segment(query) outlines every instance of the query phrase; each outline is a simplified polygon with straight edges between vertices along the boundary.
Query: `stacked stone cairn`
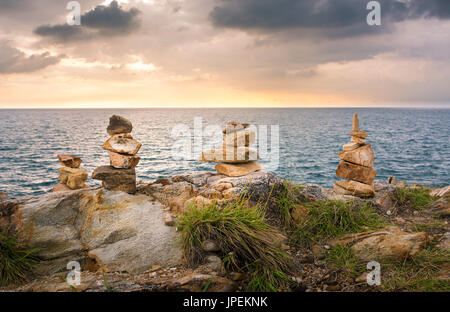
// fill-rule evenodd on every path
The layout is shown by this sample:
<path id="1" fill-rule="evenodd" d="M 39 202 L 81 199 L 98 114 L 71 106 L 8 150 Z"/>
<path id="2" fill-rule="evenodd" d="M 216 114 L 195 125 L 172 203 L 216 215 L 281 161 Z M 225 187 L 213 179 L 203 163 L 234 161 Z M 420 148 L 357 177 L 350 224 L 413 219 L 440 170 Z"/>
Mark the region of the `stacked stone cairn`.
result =
<path id="1" fill-rule="evenodd" d="M 256 132 L 248 123 L 229 122 L 223 130 L 223 145 L 213 150 L 203 152 L 199 160 L 203 162 L 220 162 L 215 167 L 216 171 L 220 174 L 232 177 L 244 176 L 261 169 L 261 165 L 256 161 L 259 157 L 257 149 L 251 146 L 256 142 Z"/>
<path id="2" fill-rule="evenodd" d="M 82 161 L 81 158 L 70 155 L 57 155 L 59 161 L 64 167 L 59 168 L 59 178 L 61 182 L 53 187 L 52 192 L 65 191 L 75 190 L 77 189 L 90 188 L 84 184 L 88 178 L 88 175 L 86 171 L 80 167 Z"/>
<path id="3" fill-rule="evenodd" d="M 132 123 L 127 119 L 121 116 L 113 115 L 107 128 L 107 133 L 112 136 L 102 145 L 102 149 L 109 151 L 110 162 L 110 166 L 103 166 L 96 168 L 92 174 L 92 179 L 102 180 L 102 185 L 105 189 L 117 191 L 122 191 L 131 194 L 136 193 L 136 177 L 135 168 L 140 161 L 140 157 L 136 155 L 142 144 L 138 142 L 130 135 L 132 128 Z"/>
<path id="4" fill-rule="evenodd" d="M 343 195 L 351 195 L 359 197 L 370 197 L 374 195 L 374 189 L 373 184 L 376 174 L 376 170 L 373 169 L 374 161 L 374 153 L 371 145 L 366 143 L 367 133 L 359 129 L 359 120 L 357 114 L 354 114 L 353 118 L 351 135 L 352 137 L 350 143 L 343 145 L 343 151 L 339 152 L 338 154 L 341 160 L 336 170 L 336 175 L 347 180 L 343 181 L 337 181 L 334 186 L 335 193 Z"/>

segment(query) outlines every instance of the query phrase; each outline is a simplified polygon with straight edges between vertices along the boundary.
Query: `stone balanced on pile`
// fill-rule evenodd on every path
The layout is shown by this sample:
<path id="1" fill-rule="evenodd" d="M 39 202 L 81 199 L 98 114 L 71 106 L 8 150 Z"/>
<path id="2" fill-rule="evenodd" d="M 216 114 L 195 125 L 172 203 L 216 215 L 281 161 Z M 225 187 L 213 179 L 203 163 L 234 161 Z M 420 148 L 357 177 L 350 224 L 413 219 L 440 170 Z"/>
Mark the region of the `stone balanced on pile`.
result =
<path id="1" fill-rule="evenodd" d="M 261 169 L 261 165 L 254 160 L 259 159 L 258 151 L 254 148 L 250 146 L 256 142 L 256 132 L 247 123 L 229 122 L 223 130 L 224 137 L 223 138 L 224 145 L 221 146 L 213 150 L 203 152 L 199 160 L 205 162 L 221 162 L 215 166 L 216 171 L 220 174 L 232 177 L 244 176 Z"/>
<path id="2" fill-rule="evenodd" d="M 139 162 L 140 158 L 136 155 L 142 145 L 135 140 L 130 134 L 132 130 L 132 125 L 129 120 L 121 116 L 113 115 L 107 128 L 107 133 L 112 136 L 103 144 L 102 148 L 109 151 L 110 161 L 110 166 L 103 166 L 96 168 L 92 174 L 92 179 L 102 180 L 102 185 L 105 189 L 126 192 L 132 194 L 136 193 L 136 177 L 135 168 Z"/>
<path id="3" fill-rule="evenodd" d="M 80 167 L 82 161 L 81 158 L 70 155 L 58 155 L 58 161 L 64 166 L 59 169 L 59 178 L 61 182 L 53 187 L 52 192 L 64 191 L 75 190 L 89 187 L 85 185 L 86 180 L 88 179 L 88 175 L 86 171 Z"/>
<path id="4" fill-rule="evenodd" d="M 352 195 L 360 197 L 369 197 L 374 195 L 374 189 L 373 184 L 376 174 L 376 170 L 373 169 L 374 161 L 374 153 L 370 144 L 366 144 L 367 133 L 359 129 L 359 120 L 357 114 L 353 115 L 352 130 L 350 134 L 352 138 L 350 143 L 343 145 L 343 151 L 338 154 L 341 160 L 336 170 L 336 175 L 347 180 L 343 181 L 337 181 L 334 186 L 334 190 L 337 194 L 348 195 Z"/>

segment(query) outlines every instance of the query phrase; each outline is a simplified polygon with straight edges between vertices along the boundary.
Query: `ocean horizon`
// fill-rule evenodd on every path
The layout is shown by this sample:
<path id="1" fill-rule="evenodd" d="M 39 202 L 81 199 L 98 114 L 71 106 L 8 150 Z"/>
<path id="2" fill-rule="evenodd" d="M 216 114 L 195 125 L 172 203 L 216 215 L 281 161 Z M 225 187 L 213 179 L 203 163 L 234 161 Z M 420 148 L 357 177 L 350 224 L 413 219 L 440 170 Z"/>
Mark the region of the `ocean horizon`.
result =
<path id="1" fill-rule="evenodd" d="M 209 125 L 223 126 L 229 121 L 247 122 L 258 126 L 267 125 L 270 133 L 271 126 L 279 126 L 279 165 L 273 172 L 283 178 L 307 184 L 316 184 L 330 188 L 338 179 L 334 173 L 340 160 L 337 153 L 342 150 L 342 145 L 350 142 L 350 133 L 353 113 L 359 114 L 360 128 L 368 133 L 367 142 L 371 144 L 375 153 L 376 180 L 386 180 L 390 176 L 396 176 L 397 180 L 437 187 L 450 184 L 449 172 L 450 156 L 450 110 L 445 108 L 355 108 L 343 108 L 136 108 L 102 109 L 94 108 L 72 109 L 0 109 L 0 158 L 3 164 L 0 170 L 0 191 L 7 192 L 10 197 L 41 194 L 50 191 L 55 184 L 59 183 L 57 154 L 71 154 L 83 158 L 82 166 L 90 174 L 96 167 L 109 164 L 108 153 L 100 147 L 109 136 L 105 130 L 111 115 L 119 114 L 133 122 L 133 137 L 143 144 L 139 153 L 141 160 L 136 168 L 137 180 L 150 181 L 158 178 L 199 171 L 214 171 L 214 164 L 199 162 L 195 159 L 177 160 L 172 157 L 172 146 L 177 139 L 170 136 L 174 125 L 185 124 L 193 131 L 195 118 L 201 117 L 203 128 Z M 100 182 L 90 178 L 86 184 L 99 187 Z M 263 166 L 270 164 L 270 159 L 262 158 L 261 162 Z"/>

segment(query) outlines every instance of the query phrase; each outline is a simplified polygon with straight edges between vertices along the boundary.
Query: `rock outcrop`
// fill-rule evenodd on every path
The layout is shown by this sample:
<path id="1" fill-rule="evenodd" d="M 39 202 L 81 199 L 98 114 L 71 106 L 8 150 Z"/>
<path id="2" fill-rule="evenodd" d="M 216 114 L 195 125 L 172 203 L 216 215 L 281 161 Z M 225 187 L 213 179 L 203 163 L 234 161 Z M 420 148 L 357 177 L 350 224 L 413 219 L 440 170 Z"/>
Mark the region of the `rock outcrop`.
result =
<path id="1" fill-rule="evenodd" d="M 0 228 L 10 227 L 18 232 L 20 242 L 30 248 L 39 248 L 38 256 L 43 260 L 37 268 L 39 272 L 45 273 L 66 270 L 66 266 L 69 261 L 76 260 L 82 263 L 90 261 L 102 268 L 109 271 L 119 271 L 136 272 L 148 269 L 155 265 L 173 266 L 181 263 L 181 250 L 178 245 L 178 235 L 174 227 L 169 227 L 164 224 L 164 208 L 160 203 L 152 202 L 146 195 L 130 195 L 126 193 L 99 189 L 51 193 L 35 197 L 26 197 L 0 204 Z"/>
<path id="2" fill-rule="evenodd" d="M 272 173 L 261 171 L 257 171 L 241 177 L 228 177 L 223 175 L 206 172 L 175 176 L 170 179 L 170 183 L 164 179 L 164 184 L 155 182 L 139 186 L 137 192 L 151 196 L 168 207 L 175 213 L 180 213 L 186 211 L 190 205 L 195 204 L 200 205 L 215 202 L 219 204 L 223 204 L 231 200 L 238 199 L 243 192 L 247 192 L 253 202 L 263 201 L 274 188 L 276 190 L 282 186 L 282 180 Z"/>
<path id="3" fill-rule="evenodd" d="M 126 192 L 132 194 L 136 193 L 136 174 L 134 169 L 138 164 L 141 158 L 135 155 L 141 147 L 141 143 L 133 139 L 130 134 L 132 130 L 132 125 L 130 121 L 121 116 L 113 115 L 110 119 L 110 123 L 106 131 L 112 136 L 103 144 L 102 148 L 109 151 L 110 162 L 110 166 L 103 166 L 96 168 L 92 174 L 92 179 L 102 180 L 102 185 L 105 189 Z"/>
<path id="4" fill-rule="evenodd" d="M 215 166 L 216 171 L 220 174 L 232 177 L 244 176 L 262 169 L 261 165 L 254 160 L 260 159 L 257 149 L 251 147 L 256 141 L 256 131 L 250 125 L 245 123 L 229 122 L 223 130 L 224 137 L 223 138 L 224 145 L 212 150 L 203 152 L 199 160 L 203 162 L 218 162 L 222 163 Z"/>
<path id="5" fill-rule="evenodd" d="M 357 114 L 354 114 L 353 118 L 351 135 L 352 137 L 352 142 L 343 145 L 343 151 L 338 154 L 341 160 L 336 171 L 336 176 L 346 179 L 346 181 L 337 181 L 334 187 L 335 193 L 342 195 L 351 195 L 361 197 L 370 197 L 375 194 L 373 184 L 376 174 L 376 170 L 373 169 L 374 161 L 374 153 L 370 144 L 366 144 L 367 133 L 359 129 L 359 120 Z"/>
<path id="6" fill-rule="evenodd" d="M 428 239 L 427 233 L 423 232 L 410 233 L 402 231 L 396 227 L 389 227 L 384 229 L 354 234 L 346 235 L 332 242 L 332 246 L 337 244 L 350 246 L 361 258 L 369 261 L 374 260 L 378 257 L 385 257 L 393 259 L 403 259 L 416 255 L 424 246 Z"/>

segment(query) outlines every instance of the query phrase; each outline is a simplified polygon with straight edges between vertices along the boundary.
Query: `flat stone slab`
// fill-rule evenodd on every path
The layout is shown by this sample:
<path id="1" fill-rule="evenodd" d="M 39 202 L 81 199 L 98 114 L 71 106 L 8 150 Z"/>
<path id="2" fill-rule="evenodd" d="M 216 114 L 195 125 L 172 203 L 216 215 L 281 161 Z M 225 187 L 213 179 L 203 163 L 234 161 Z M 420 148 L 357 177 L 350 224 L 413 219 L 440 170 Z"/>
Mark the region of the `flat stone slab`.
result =
<path id="1" fill-rule="evenodd" d="M 228 146 L 240 147 L 243 146 L 249 146 L 253 145 L 256 141 L 256 132 L 250 129 L 243 129 L 245 130 L 241 130 L 230 133 L 225 135 L 223 139 L 224 144 Z"/>
<path id="2" fill-rule="evenodd" d="M 115 168 L 122 169 L 130 169 L 135 168 L 138 164 L 140 160 L 140 157 L 138 156 L 125 155 L 117 153 L 111 151 L 109 152 L 110 160 L 110 165 Z"/>
<path id="3" fill-rule="evenodd" d="M 135 169 L 118 169 L 111 166 L 102 166 L 95 169 L 92 174 L 92 178 L 97 180 L 101 180 L 103 187 L 109 190 L 121 191 L 132 194 L 136 193 L 136 176 Z"/>
<path id="4" fill-rule="evenodd" d="M 220 174 L 222 174 L 231 177 L 237 177 L 244 176 L 262 169 L 262 166 L 258 163 L 253 161 L 241 164 L 217 164 L 215 167 L 216 171 Z"/>
<path id="5" fill-rule="evenodd" d="M 105 142 L 102 147 L 103 149 L 117 153 L 130 155 L 134 155 L 138 152 L 142 145 L 137 141 L 133 139 L 131 135 L 127 134 L 115 134 Z"/>
<path id="6" fill-rule="evenodd" d="M 353 180 L 367 184 L 372 184 L 375 178 L 376 174 L 376 170 L 368 167 L 361 166 L 351 163 L 345 161 L 341 161 L 338 166 L 336 170 L 336 176 L 349 180 Z"/>
<path id="7" fill-rule="evenodd" d="M 367 167 L 372 168 L 374 165 L 374 152 L 370 144 L 367 144 L 351 151 L 343 151 L 339 153 L 338 154 L 340 159 L 348 162 Z"/>
<path id="8" fill-rule="evenodd" d="M 79 168 L 81 164 L 82 161 L 81 158 L 75 156 L 69 155 L 57 155 L 57 157 L 59 161 L 63 166 L 73 168 Z"/>
<path id="9" fill-rule="evenodd" d="M 224 134 L 229 133 L 236 131 L 242 130 L 247 128 L 251 125 L 247 123 L 243 123 L 232 121 L 230 123 L 229 121 L 223 130 L 223 132 Z"/>
<path id="10" fill-rule="evenodd" d="M 342 195 L 351 195 L 361 197 L 370 197 L 375 195 L 373 185 L 369 185 L 355 181 L 337 181 L 334 188 L 335 192 Z M 341 189 L 345 189 L 345 192 L 341 191 Z"/>
<path id="11" fill-rule="evenodd" d="M 222 146 L 220 148 L 208 151 L 203 151 L 199 161 L 204 162 L 212 162 L 235 163 L 245 163 L 250 161 L 259 159 L 259 155 L 257 149 L 250 147 L 243 147 Z"/>

